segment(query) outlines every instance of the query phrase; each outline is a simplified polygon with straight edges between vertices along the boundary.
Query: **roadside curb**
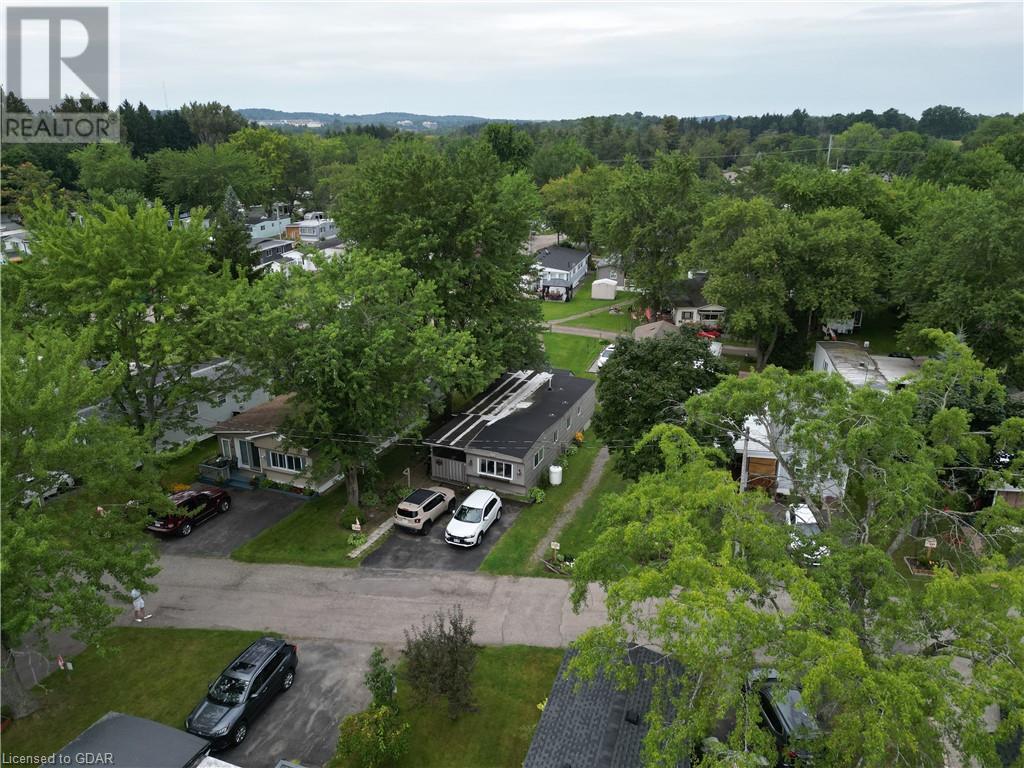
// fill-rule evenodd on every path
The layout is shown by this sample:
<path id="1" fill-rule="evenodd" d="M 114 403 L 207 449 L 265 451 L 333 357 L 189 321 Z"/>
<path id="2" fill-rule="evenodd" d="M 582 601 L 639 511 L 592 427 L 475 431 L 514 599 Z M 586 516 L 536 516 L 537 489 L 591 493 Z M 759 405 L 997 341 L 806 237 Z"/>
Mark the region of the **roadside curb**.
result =
<path id="1" fill-rule="evenodd" d="M 393 518 L 390 518 L 383 523 L 369 536 L 365 542 L 348 554 L 348 558 L 355 559 L 359 557 L 379 540 L 383 536 L 390 531 L 394 524 Z"/>

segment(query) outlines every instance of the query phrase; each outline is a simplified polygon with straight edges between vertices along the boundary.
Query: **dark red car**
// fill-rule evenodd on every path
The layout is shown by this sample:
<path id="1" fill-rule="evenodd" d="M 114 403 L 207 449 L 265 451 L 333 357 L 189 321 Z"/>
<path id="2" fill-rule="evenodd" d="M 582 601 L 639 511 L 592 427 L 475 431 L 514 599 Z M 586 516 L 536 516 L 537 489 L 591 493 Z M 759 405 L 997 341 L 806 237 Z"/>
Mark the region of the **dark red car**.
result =
<path id="1" fill-rule="evenodd" d="M 205 522 L 216 515 L 228 511 L 231 505 L 231 499 L 228 493 L 215 487 L 201 490 L 188 490 L 172 494 L 170 499 L 177 509 L 174 513 L 154 519 L 146 529 L 158 534 L 187 536 L 192 532 L 193 528 Z"/>

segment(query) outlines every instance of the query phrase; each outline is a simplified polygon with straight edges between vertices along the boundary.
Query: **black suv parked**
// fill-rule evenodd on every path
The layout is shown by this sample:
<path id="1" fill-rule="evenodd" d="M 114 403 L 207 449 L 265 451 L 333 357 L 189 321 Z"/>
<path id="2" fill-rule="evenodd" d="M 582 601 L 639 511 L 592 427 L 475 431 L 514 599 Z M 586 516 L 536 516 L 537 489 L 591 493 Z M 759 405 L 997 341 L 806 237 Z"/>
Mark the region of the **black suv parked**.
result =
<path id="1" fill-rule="evenodd" d="M 297 647 L 277 638 L 265 637 L 256 641 L 234 660 L 210 686 L 206 697 L 185 720 L 186 731 L 213 742 L 213 749 L 224 749 L 242 743 L 246 737 L 250 724 L 279 692 L 289 689 L 294 681 L 297 659 Z"/>
<path id="2" fill-rule="evenodd" d="M 821 737 L 821 731 L 816 720 L 804 707 L 799 689 L 785 688 L 779 680 L 776 670 L 763 669 L 754 671 L 750 682 L 758 691 L 763 726 L 772 734 L 779 750 L 778 766 L 808 766 L 814 764 L 813 753 L 816 743 Z"/>

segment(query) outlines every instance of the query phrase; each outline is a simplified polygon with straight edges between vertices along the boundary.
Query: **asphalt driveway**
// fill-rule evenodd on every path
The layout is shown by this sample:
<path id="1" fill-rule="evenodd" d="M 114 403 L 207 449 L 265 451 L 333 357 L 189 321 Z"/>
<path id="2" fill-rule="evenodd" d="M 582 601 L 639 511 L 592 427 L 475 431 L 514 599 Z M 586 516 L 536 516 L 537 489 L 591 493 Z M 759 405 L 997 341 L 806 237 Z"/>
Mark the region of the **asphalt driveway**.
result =
<path id="1" fill-rule="evenodd" d="M 374 551 L 363 560 L 361 568 L 444 570 L 449 571 L 476 571 L 499 538 L 514 522 L 525 505 L 516 501 L 503 500 L 501 518 L 490 527 L 480 545 L 470 548 L 461 548 L 447 544 L 444 540 L 444 531 L 451 515 L 445 515 L 436 522 L 428 535 L 422 536 L 395 526 L 388 538 Z M 452 508 L 457 508 L 457 503 L 453 503 Z"/>
<path id="2" fill-rule="evenodd" d="M 323 766 L 333 757 L 337 743 L 339 722 L 347 715 L 364 709 L 371 700 L 363 681 L 372 645 L 293 640 L 298 647 L 299 663 L 294 684 L 291 689 L 278 695 L 251 726 L 247 739 L 241 746 L 215 755 L 242 768 L 274 768 L 280 760 L 288 760 L 307 766 Z"/>
<path id="3" fill-rule="evenodd" d="M 215 556 L 226 557 L 237 548 L 289 515 L 305 502 L 306 498 L 277 492 L 267 489 L 245 490 L 230 488 L 228 492 L 232 500 L 231 509 L 226 513 L 219 514 L 194 529 L 188 537 L 161 537 L 158 545 L 161 553 L 198 556 Z"/>

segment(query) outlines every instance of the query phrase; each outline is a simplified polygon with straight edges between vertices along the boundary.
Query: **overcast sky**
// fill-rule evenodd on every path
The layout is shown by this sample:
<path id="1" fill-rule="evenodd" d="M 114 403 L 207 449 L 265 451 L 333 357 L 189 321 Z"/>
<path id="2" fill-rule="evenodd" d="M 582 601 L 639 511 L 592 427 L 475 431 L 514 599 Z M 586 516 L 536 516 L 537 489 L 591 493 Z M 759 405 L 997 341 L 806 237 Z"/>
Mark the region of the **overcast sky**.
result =
<path id="1" fill-rule="evenodd" d="M 936 103 L 960 105 L 975 113 L 1024 112 L 1024 2 L 950 2 L 522 3 L 430 3 L 248 2 L 122 3 L 120 95 L 158 108 L 214 99 L 232 106 L 348 113 L 392 111 L 538 119 L 640 111 L 650 114 L 700 115 L 787 112 L 802 106 L 814 115 L 894 107 L 913 115 Z"/>

